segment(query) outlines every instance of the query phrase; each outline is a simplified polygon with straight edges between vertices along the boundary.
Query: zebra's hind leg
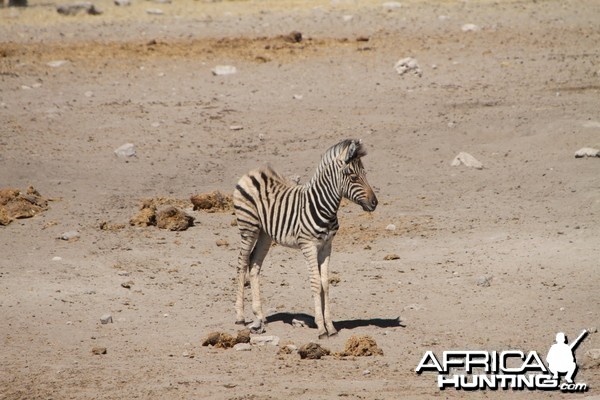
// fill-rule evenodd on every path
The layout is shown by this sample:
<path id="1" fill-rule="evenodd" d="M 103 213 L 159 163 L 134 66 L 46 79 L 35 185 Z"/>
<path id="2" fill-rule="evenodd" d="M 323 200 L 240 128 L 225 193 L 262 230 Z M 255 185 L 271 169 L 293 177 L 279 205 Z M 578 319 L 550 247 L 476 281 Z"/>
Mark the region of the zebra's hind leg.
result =
<path id="1" fill-rule="evenodd" d="M 238 286 L 235 310 L 236 308 L 236 324 L 245 325 L 244 308 L 244 289 L 247 275 L 249 271 L 251 254 L 253 248 L 259 236 L 259 231 L 250 231 L 246 230 L 241 236 L 240 250 L 238 258 Z"/>
<path id="2" fill-rule="evenodd" d="M 315 322 L 317 326 L 318 334 L 318 338 L 321 339 L 329 335 L 324 325 L 323 302 L 323 291 L 320 273 L 318 251 L 317 246 L 312 243 L 307 244 L 301 245 L 301 250 L 307 262 L 310 273 L 310 282 L 311 290 L 313 294 L 315 314 Z"/>
<path id="3" fill-rule="evenodd" d="M 260 271 L 264 260 L 271 246 L 272 240 L 265 232 L 261 230 L 251 255 L 250 260 L 250 280 L 252 296 L 252 307 L 255 319 L 249 327 L 253 333 L 262 333 L 265 331 L 266 319 L 263 312 L 260 291 Z"/>
<path id="4" fill-rule="evenodd" d="M 330 239 L 320 250 L 318 254 L 319 271 L 321 282 L 321 300 L 325 326 L 329 337 L 337 334 L 337 331 L 334 326 L 331 317 L 330 312 L 329 289 L 329 278 L 328 273 L 330 256 L 332 247 L 332 243 Z"/>

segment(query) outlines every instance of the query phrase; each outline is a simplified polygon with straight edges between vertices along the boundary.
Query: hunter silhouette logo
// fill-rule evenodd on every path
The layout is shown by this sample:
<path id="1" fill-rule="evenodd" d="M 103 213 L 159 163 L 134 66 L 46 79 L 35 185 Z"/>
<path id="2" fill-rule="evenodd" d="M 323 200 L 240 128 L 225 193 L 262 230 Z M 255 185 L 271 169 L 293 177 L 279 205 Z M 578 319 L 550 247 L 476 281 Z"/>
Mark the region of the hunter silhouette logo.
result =
<path id="1" fill-rule="evenodd" d="M 585 329 L 579 336 L 569 344 L 564 333 L 560 332 L 556 334 L 556 342 L 550 348 L 546 358 L 547 366 L 535 351 L 525 353 L 519 350 L 495 351 L 466 351 L 460 350 L 444 351 L 440 359 L 431 351 L 427 351 L 422 358 L 415 371 L 419 374 L 426 371 L 438 371 L 437 384 L 440 389 L 453 388 L 457 390 L 494 390 L 501 389 L 524 390 L 560 390 L 564 392 L 584 392 L 588 390 L 587 383 L 575 383 L 573 380 L 577 370 L 575 355 L 575 349 L 589 333 Z M 566 382 L 560 383 L 560 375 L 565 375 Z"/>

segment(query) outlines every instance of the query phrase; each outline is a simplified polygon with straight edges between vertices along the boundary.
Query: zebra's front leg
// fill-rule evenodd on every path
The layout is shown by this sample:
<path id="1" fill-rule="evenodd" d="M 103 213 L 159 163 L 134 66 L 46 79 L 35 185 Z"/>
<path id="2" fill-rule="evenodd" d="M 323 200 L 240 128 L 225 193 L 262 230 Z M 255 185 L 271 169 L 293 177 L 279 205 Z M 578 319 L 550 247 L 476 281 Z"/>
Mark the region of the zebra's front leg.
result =
<path id="1" fill-rule="evenodd" d="M 250 258 L 250 280 L 252 296 L 252 306 L 255 319 L 249 328 L 253 333 L 263 333 L 265 330 L 266 322 L 266 318 L 263 312 L 260 291 L 260 273 L 263 262 L 270 248 L 272 241 L 270 237 L 262 230 L 259 235 L 251 255 Z"/>
<path id="2" fill-rule="evenodd" d="M 321 283 L 321 298 L 324 318 L 327 334 L 330 336 L 336 335 L 337 331 L 334 326 L 331 317 L 330 312 L 329 289 L 329 282 L 328 271 L 330 256 L 332 248 L 332 240 L 329 240 L 321 249 L 318 254 L 318 258 Z"/>
<path id="3" fill-rule="evenodd" d="M 322 294 L 322 284 L 319 270 L 318 249 L 316 245 L 310 243 L 301 247 L 302 252 L 307 262 L 310 273 L 310 278 L 311 290 L 313 294 L 315 313 L 315 322 L 317 326 L 319 340 L 327 336 L 327 331 L 324 324 Z"/>
<path id="4" fill-rule="evenodd" d="M 247 274 L 248 276 L 251 254 L 252 250 L 256 242 L 260 232 L 252 232 L 241 236 L 242 241 L 240 246 L 240 250 L 238 258 L 238 267 L 237 271 L 238 275 L 238 283 L 236 303 L 235 307 L 236 311 L 236 324 L 245 325 L 244 306 L 244 291 Z"/>

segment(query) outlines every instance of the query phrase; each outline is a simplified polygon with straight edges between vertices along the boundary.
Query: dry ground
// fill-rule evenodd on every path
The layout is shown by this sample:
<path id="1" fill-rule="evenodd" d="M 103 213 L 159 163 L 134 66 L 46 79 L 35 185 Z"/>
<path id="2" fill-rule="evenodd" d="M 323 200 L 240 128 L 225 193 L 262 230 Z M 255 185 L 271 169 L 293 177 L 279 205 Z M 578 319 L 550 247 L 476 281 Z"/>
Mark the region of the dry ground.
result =
<path id="1" fill-rule="evenodd" d="M 488 392 L 438 391 L 433 374 L 416 375 L 413 370 L 426 350 L 534 350 L 544 356 L 559 330 L 573 339 L 582 329 L 600 328 L 599 272 L 600 248 L 600 159 L 574 159 L 574 152 L 584 146 L 600 147 L 600 4 L 596 1 L 403 1 L 400 8 L 386 9 L 381 2 L 335 1 L 231 1 L 211 3 L 187 0 L 164 4 L 134 0 L 132 7 L 117 7 L 107 0 L 97 1 L 103 15 L 63 17 L 55 13 L 55 4 L 32 0 L 28 9 L 0 9 L 0 187 L 35 187 L 43 196 L 55 199 L 44 213 L 0 228 L 0 397 L 10 399 L 210 398 L 215 399 L 345 398 L 378 399 L 449 397 L 453 398 L 576 397 L 558 392 Z M 349 203 L 340 210 L 341 231 L 335 241 L 332 267 L 340 281 L 330 294 L 339 336 L 320 343 L 338 352 L 350 336 L 367 334 L 375 339 L 385 355 L 352 359 L 301 360 L 297 354 L 278 355 L 275 347 L 255 348 L 249 353 L 200 347 L 201 340 L 211 331 L 235 332 L 233 308 L 237 234 L 230 214 L 189 211 L 197 225 L 180 233 L 127 226 L 143 198 L 162 197 L 185 199 L 196 193 L 231 190 L 242 173 L 267 161 L 285 175 L 298 175 L 306 182 L 326 148 L 346 137 L 363 138 L 370 151 L 364 161 L 381 204 L 372 215 Z M 271 317 L 267 332 L 297 346 L 316 339 L 315 328 L 293 328 L 291 318 L 312 319 L 312 304 L 306 268 L 299 252 L 274 246 L 265 263 L 263 293 Z M 589 385 L 587 396 L 599 395 L 600 369 L 581 367 L 576 379 Z M 393 63 L 411 55 L 421 64 L 422 76 L 396 74 Z M 459 151 L 469 152 L 485 164 L 481 171 L 449 165 Z M 137 145 L 137 158 L 118 160 L 112 151 L 127 141 Z M 593 332 L 576 350 L 579 362 L 587 350 L 600 347 L 599 335 Z M 236 75 L 213 76 L 210 69 L 222 63 L 237 66 Z M 66 242 L 56 238 L 68 230 L 79 230 L 80 239 Z M 303 33 L 303 41 L 294 44 L 285 36 L 295 30 Z M 122 229 L 100 230 L 101 223 L 127 225 Z M 476 285 L 481 275 L 492 279 L 489 288 Z M 476 23 L 481 30 L 463 33 L 462 25 Z M 100 316 L 111 313 L 114 323 L 101 325 Z M 107 347 L 106 355 L 92 355 L 93 347 Z M 146 14 L 148 8 L 161 8 L 165 15 Z M 58 68 L 46 63 L 58 60 L 68 61 Z M 217 239 L 226 239 L 230 246 L 216 246 Z M 383 260 L 393 252 L 399 259 Z"/>

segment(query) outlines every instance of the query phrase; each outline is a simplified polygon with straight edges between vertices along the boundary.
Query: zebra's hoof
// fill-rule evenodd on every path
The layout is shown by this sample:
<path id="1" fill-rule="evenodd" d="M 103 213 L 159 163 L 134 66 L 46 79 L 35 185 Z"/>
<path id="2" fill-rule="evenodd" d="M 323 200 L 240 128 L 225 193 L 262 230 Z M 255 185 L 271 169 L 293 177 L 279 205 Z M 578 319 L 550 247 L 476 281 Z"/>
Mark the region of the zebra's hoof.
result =
<path id="1" fill-rule="evenodd" d="M 329 336 L 327 331 L 322 331 L 324 332 L 319 332 L 318 337 L 318 339 L 324 339 L 328 337 Z"/>
<path id="2" fill-rule="evenodd" d="M 251 333 L 257 334 L 261 334 L 265 332 L 265 324 L 261 321 L 263 320 L 255 320 L 252 324 L 247 327 L 250 329 Z"/>

